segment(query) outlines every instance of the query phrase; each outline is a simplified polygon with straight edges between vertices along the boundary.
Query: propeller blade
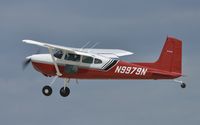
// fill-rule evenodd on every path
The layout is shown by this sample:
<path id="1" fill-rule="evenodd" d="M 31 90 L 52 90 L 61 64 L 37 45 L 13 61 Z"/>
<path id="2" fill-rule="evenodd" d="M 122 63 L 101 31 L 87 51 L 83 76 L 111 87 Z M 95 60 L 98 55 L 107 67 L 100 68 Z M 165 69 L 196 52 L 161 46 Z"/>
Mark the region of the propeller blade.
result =
<path id="1" fill-rule="evenodd" d="M 27 59 L 23 62 L 22 67 L 23 70 L 25 70 L 27 66 L 28 66 L 31 61 L 30 57 L 29 59 Z"/>

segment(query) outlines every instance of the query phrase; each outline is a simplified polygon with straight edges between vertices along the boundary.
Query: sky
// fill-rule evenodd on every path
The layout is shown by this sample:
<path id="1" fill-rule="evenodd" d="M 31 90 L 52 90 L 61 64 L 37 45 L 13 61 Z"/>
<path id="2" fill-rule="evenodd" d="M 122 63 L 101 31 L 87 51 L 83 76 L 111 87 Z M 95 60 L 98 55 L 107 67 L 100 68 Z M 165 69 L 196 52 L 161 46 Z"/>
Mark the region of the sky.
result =
<path id="1" fill-rule="evenodd" d="M 77 125 L 113 125 L 131 125 L 135 124 L 140 125 L 170 125 L 168 124 L 177 125 L 198 125 L 200 122 L 200 100 L 199 65 L 200 61 L 199 57 L 200 49 L 200 0 L 153 0 L 149 1 L 141 0 L 50 0 L 43 1 L 35 0 L 24 0 L 6 1 L 0 0 L 0 55 L 1 59 L 0 64 L 0 124 L 9 125 L 9 124 L 22 125 L 42 125 L 46 124 L 53 125 L 60 125 L 64 124 Z M 69 97 L 64 98 L 59 95 L 59 91 L 63 84 L 63 80 L 59 78 L 53 86 L 53 92 L 52 96 L 48 97 L 43 96 L 41 91 L 43 86 L 49 84 L 53 78 L 47 78 L 34 70 L 31 65 L 24 71 L 22 69 L 22 63 L 25 57 L 35 53 L 38 49 L 38 47 L 21 43 L 22 39 L 30 39 L 52 43 L 65 46 L 76 47 L 81 47 L 89 41 L 91 41 L 90 47 L 97 42 L 99 43 L 95 48 L 111 48 L 123 49 L 137 53 L 134 55 L 121 58 L 131 62 L 151 62 L 157 59 L 167 36 L 173 36 L 183 41 L 183 73 L 186 77 L 180 79 L 187 83 L 187 89 L 181 89 L 180 85 L 170 80 L 159 80 L 155 81 L 151 80 L 79 80 L 79 84 L 76 84 L 75 80 L 71 80 L 70 85 L 71 93 Z M 46 49 L 41 48 L 42 53 L 47 53 Z"/>

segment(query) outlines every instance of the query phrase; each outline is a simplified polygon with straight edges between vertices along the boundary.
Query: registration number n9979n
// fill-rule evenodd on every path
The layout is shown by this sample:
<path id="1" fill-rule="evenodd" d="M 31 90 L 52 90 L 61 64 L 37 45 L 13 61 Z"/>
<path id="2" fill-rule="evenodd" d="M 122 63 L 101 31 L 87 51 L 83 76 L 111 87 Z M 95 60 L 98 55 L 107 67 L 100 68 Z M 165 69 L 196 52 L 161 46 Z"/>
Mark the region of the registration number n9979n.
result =
<path id="1" fill-rule="evenodd" d="M 120 66 L 117 66 L 115 70 L 115 73 L 128 74 L 132 74 L 145 76 L 148 70 L 147 68 L 135 67 Z"/>

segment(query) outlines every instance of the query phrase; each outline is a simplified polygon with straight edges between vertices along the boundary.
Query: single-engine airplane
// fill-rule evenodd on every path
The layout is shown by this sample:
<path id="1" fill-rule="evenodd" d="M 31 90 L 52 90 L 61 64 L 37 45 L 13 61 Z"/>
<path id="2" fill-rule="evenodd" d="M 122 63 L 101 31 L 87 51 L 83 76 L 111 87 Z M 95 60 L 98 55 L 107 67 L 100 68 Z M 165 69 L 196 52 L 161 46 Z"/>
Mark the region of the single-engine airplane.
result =
<path id="1" fill-rule="evenodd" d="M 64 78 L 64 86 L 60 90 L 60 95 L 64 97 L 68 96 L 70 94 L 70 90 L 68 86 L 70 79 L 131 79 L 145 79 L 149 80 L 170 79 L 174 79 L 174 81 L 180 83 L 181 87 L 184 88 L 186 87 L 186 84 L 181 81 L 175 79 L 182 76 L 182 41 L 172 37 L 167 37 L 165 44 L 159 57 L 157 61 L 153 62 L 147 62 L 143 63 L 137 62 L 135 63 L 119 60 L 119 57 L 134 54 L 128 51 L 117 49 L 106 49 L 80 48 L 76 48 L 66 47 L 30 40 L 23 40 L 24 43 L 32 44 L 47 48 L 50 54 L 36 54 L 26 57 L 23 67 L 26 68 L 29 63 L 32 62 L 33 67 L 39 72 L 48 77 L 54 77 L 51 83 L 43 87 L 42 91 L 45 96 L 49 96 L 52 94 L 52 90 L 51 85 L 55 82 L 57 78 Z"/>

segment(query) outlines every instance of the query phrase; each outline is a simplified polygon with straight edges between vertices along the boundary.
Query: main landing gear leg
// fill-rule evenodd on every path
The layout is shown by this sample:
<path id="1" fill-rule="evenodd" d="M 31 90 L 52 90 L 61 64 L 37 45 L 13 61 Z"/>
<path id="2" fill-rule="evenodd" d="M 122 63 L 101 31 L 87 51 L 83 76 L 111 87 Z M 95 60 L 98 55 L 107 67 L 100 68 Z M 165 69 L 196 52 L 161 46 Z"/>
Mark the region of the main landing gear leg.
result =
<path id="1" fill-rule="evenodd" d="M 50 96 L 52 93 L 53 92 L 51 87 L 54 82 L 55 82 L 58 77 L 57 75 L 56 78 L 55 76 L 50 84 L 43 87 L 42 92 L 45 96 Z"/>
<path id="2" fill-rule="evenodd" d="M 186 88 L 186 84 L 182 81 L 178 80 L 174 80 L 175 82 L 180 83 L 181 88 Z"/>
<path id="3" fill-rule="evenodd" d="M 67 97 L 70 93 L 70 89 L 67 87 L 69 83 L 70 79 L 64 79 L 64 88 L 63 86 L 60 90 L 60 95 L 63 97 Z"/>

